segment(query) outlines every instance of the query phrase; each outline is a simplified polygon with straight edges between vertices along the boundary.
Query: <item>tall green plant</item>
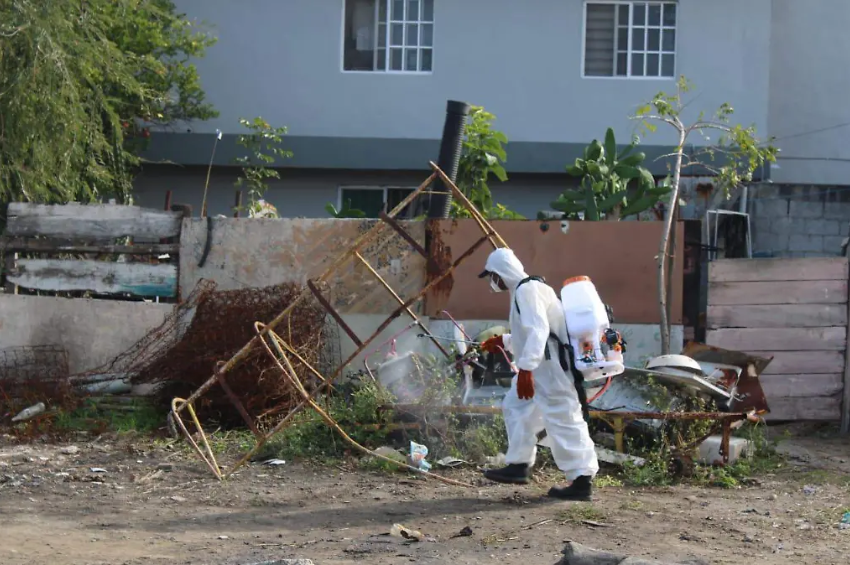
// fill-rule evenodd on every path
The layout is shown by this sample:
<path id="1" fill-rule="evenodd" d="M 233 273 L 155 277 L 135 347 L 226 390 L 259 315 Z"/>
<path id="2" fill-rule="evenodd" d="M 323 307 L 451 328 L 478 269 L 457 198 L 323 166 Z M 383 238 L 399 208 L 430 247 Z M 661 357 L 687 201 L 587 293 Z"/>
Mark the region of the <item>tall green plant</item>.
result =
<path id="1" fill-rule="evenodd" d="M 618 153 L 615 134 L 612 128 L 607 128 L 604 145 L 595 139 L 584 149 L 583 158 L 578 158 L 573 165 L 566 168 L 570 176 L 580 178 L 580 188 L 566 190 L 550 206 L 555 210 L 563 212 L 567 217 L 574 217 L 582 212 L 586 221 L 597 221 L 603 218 L 614 221 L 642 212 L 655 206 L 671 189 L 666 183 L 657 187 L 651 173 L 641 165 L 647 157 L 644 153 L 636 150 L 637 139 L 633 139 L 631 144 Z"/>
<path id="2" fill-rule="evenodd" d="M 129 198 L 139 150 L 149 141 L 151 125 L 166 125 L 187 120 L 206 120 L 218 114 L 205 101 L 196 67 L 190 61 L 200 57 L 216 41 L 177 11 L 171 0 L 96 0 L 76 1 L 19 0 L 0 2 L 0 201 L 25 201 L 51 203 L 100 200 L 111 196 L 123 202 Z"/>
<path id="3" fill-rule="evenodd" d="M 494 115 L 479 106 L 472 106 L 467 126 L 456 181 L 457 186 L 486 217 L 492 219 L 524 219 L 521 215 L 509 210 L 501 204 L 494 204 L 489 184 L 492 176 L 502 183 L 509 178 L 503 164 L 508 158 L 503 145 L 508 143 L 507 135 L 493 127 Z M 451 215 L 459 218 L 472 216 L 462 205 L 453 200 Z"/>
<path id="4" fill-rule="evenodd" d="M 280 147 L 283 136 L 288 132 L 286 127 L 273 127 L 261 117 L 257 117 L 252 120 L 240 119 L 240 124 L 252 133 L 239 135 L 236 143 L 247 150 L 247 154 L 236 158 L 235 162 L 242 167 L 242 174 L 235 183 L 237 187 L 247 186 L 248 194 L 248 203 L 245 208 L 251 217 L 279 217 L 277 210 L 264 199 L 265 194 L 268 189 L 268 179 L 280 179 L 280 174 L 278 170 L 270 167 L 278 159 L 286 159 L 294 156 L 291 152 Z"/>
<path id="5" fill-rule="evenodd" d="M 650 101 L 639 109 L 634 118 L 641 121 L 646 131 L 654 133 L 659 125 L 666 125 L 673 129 L 677 137 L 677 144 L 672 156 L 674 160 L 672 167 L 672 187 L 664 218 L 664 226 L 657 256 L 658 266 L 658 296 L 661 318 L 660 324 L 662 355 L 670 352 L 670 329 L 667 302 L 667 282 L 670 267 L 669 252 L 673 223 L 679 201 L 679 187 L 682 171 L 687 167 L 701 167 L 715 175 L 715 181 L 728 197 L 731 191 L 742 183 L 751 181 L 755 170 L 776 161 L 777 148 L 759 139 L 754 126 L 744 127 L 730 122 L 735 109 L 729 104 L 724 102 L 710 118 L 702 111 L 694 122 L 686 123 L 683 114 L 688 104 L 685 100 L 685 95 L 693 89 L 693 85 L 682 75 L 677 83 L 677 91 L 671 95 L 661 91 Z M 689 155 L 685 155 L 685 147 L 692 134 L 700 134 L 709 143 L 699 150 Z M 719 137 L 713 141 L 708 135 L 710 131 Z"/>

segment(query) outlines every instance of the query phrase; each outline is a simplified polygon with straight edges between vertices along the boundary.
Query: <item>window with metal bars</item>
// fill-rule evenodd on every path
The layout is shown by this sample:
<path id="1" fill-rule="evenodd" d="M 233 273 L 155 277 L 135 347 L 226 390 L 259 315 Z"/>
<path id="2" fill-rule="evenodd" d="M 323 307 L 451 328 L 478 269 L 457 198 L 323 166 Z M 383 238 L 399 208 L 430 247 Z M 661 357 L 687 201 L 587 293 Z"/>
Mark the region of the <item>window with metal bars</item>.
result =
<path id="1" fill-rule="evenodd" d="M 344 0 L 345 20 L 343 43 L 343 70 L 397 73 L 431 73 L 433 66 L 434 32 L 434 0 Z"/>
<path id="2" fill-rule="evenodd" d="M 584 55 L 583 76 L 588 77 L 617 77 L 668 78 L 675 77 L 677 2 L 602 1 L 598 2 L 585 2 L 584 37 Z"/>

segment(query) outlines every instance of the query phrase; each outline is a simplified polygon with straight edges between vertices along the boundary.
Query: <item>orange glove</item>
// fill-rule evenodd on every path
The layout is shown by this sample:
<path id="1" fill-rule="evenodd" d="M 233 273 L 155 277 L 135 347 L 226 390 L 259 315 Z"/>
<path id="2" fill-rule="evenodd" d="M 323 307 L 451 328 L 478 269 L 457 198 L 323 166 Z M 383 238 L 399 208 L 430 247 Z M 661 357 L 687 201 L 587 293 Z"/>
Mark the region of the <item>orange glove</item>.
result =
<path id="1" fill-rule="evenodd" d="M 517 385 L 517 394 L 520 400 L 528 400 L 534 398 L 534 382 L 532 372 L 525 370 L 520 370 L 518 374 Z"/>
<path id="2" fill-rule="evenodd" d="M 486 340 L 480 346 L 482 350 L 488 353 L 494 354 L 498 352 L 499 348 L 504 349 L 504 343 L 502 335 L 497 336 L 493 337 Z"/>

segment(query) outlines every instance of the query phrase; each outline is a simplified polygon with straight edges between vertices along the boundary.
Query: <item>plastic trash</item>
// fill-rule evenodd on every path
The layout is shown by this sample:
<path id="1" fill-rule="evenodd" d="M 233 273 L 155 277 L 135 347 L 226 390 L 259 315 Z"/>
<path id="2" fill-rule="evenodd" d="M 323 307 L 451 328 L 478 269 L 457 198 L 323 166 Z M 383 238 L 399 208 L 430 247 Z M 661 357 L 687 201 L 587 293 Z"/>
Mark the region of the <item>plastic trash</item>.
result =
<path id="1" fill-rule="evenodd" d="M 390 533 L 392 536 L 404 538 L 404 539 L 417 542 L 421 541 L 424 537 L 422 533 L 418 531 L 410 529 L 400 524 L 394 524 L 392 528 Z"/>
<path id="2" fill-rule="evenodd" d="M 428 452 L 428 448 L 424 445 L 411 441 L 410 444 L 410 456 L 409 454 L 410 465 L 419 469 L 420 471 L 427 472 L 431 469 L 431 465 L 426 460 Z"/>
<path id="3" fill-rule="evenodd" d="M 840 523 L 839 524 L 839 529 L 842 530 L 850 530 L 850 511 L 849 511 L 844 514 Z"/>

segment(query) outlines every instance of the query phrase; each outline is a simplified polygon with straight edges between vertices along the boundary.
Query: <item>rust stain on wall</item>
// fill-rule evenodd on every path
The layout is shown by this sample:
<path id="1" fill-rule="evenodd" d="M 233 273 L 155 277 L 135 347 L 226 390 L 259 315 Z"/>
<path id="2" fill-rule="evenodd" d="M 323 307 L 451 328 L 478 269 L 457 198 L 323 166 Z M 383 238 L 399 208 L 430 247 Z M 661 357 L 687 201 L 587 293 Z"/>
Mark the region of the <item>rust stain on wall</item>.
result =
<path id="1" fill-rule="evenodd" d="M 426 232 L 428 240 L 428 257 L 426 265 L 426 278 L 428 283 L 437 278 L 449 268 L 453 261 L 451 247 L 447 245 L 443 237 L 443 220 L 428 220 L 426 227 Z M 426 309 L 438 312 L 444 309 L 449 299 L 454 283 L 453 273 L 436 285 L 427 296 Z M 452 226 L 456 225 L 455 221 Z"/>
<path id="2" fill-rule="evenodd" d="M 265 286 L 287 282 L 305 283 L 307 279 L 316 279 L 360 236 L 375 225 L 376 220 L 297 219 L 266 220 L 240 218 L 215 220 L 213 236 L 215 240 L 204 268 L 197 267 L 206 237 L 206 228 L 203 222 L 190 222 L 180 238 L 184 251 L 181 255 L 180 276 L 182 292 L 190 292 L 199 278 L 214 279 L 222 290 Z M 385 229 L 379 239 L 361 249 L 361 254 L 403 300 L 416 295 L 425 284 L 425 259 L 413 250 L 411 245 L 391 229 Z M 371 273 L 356 259 L 350 259 L 334 273 L 327 284 L 327 298 L 342 314 L 384 314 L 395 310 L 399 304 Z M 403 226 L 421 246 L 425 243 L 425 222 L 402 222 Z M 413 311 L 421 311 L 421 306 L 416 306 Z"/>

